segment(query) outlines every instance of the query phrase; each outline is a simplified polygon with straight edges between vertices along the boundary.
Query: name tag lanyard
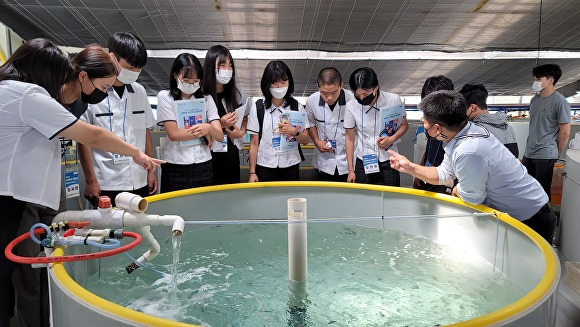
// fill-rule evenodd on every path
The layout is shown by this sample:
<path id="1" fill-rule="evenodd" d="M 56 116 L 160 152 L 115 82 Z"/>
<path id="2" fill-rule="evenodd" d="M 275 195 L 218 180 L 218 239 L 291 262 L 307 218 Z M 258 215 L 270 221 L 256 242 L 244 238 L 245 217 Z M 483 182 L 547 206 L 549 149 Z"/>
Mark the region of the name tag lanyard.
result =
<path id="1" fill-rule="evenodd" d="M 363 156 L 365 151 L 364 143 L 364 106 L 361 105 L 361 145 L 363 153 Z M 377 152 L 376 135 L 376 121 L 377 111 L 378 111 L 375 107 L 371 107 L 370 109 L 374 109 L 374 122 L 373 143 L 373 149 L 376 153 Z"/>
<path id="2" fill-rule="evenodd" d="M 326 118 L 326 106 L 325 106 L 321 108 L 323 109 L 324 128 L 324 139 L 328 141 L 327 135 Z M 335 130 L 333 140 L 336 141 L 336 139 L 337 133 L 341 118 L 340 115 L 340 104 L 339 107 L 339 112 L 338 119 Z"/>
<path id="3" fill-rule="evenodd" d="M 113 158 L 113 163 L 116 164 L 125 164 L 130 163 L 131 159 L 131 158 L 126 156 L 114 153 L 111 153 L 111 154 Z M 127 98 L 125 102 L 125 106 L 124 111 L 122 127 L 123 133 L 123 140 L 126 141 L 126 132 L 125 128 L 128 98 Z M 110 101 L 108 95 L 107 97 L 107 102 L 109 114 L 110 124 L 110 131 L 114 133 L 113 130 L 112 117 L 113 115 L 111 111 Z"/>
<path id="4" fill-rule="evenodd" d="M 123 119 L 122 127 L 123 133 L 123 140 L 126 141 L 126 132 L 125 128 L 126 118 L 127 109 L 128 101 L 128 97 L 125 102 L 124 112 Z M 109 97 L 107 95 L 107 102 L 109 115 L 110 125 L 110 131 L 114 133 L 113 130 L 112 118 L 113 116 L 111 109 Z"/>
<path id="5" fill-rule="evenodd" d="M 428 142 L 427 151 L 426 159 L 426 163 L 429 162 L 430 162 L 430 151 L 431 143 L 434 143 L 432 142 Z M 434 160 L 432 161 L 435 161 L 437 157 L 440 146 L 437 146 L 437 147 L 434 158 L 433 158 Z"/>
<path id="6" fill-rule="evenodd" d="M 69 147 L 64 146 L 66 147 L 64 152 L 65 170 L 64 177 L 65 195 L 67 199 L 75 197 L 80 196 L 80 188 L 78 168 L 78 151 L 75 151 L 74 161 L 67 159 L 72 159 L 69 153 Z"/>

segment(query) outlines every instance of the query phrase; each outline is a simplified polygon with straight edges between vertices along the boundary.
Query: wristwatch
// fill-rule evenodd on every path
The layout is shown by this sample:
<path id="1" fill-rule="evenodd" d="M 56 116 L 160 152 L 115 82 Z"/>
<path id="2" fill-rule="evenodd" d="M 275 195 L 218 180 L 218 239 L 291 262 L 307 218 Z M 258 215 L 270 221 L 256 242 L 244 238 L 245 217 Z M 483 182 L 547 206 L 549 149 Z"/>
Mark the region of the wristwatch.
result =
<path id="1" fill-rule="evenodd" d="M 296 132 L 294 135 L 295 137 L 296 135 L 296 137 L 300 135 L 300 131 L 298 128 Z"/>

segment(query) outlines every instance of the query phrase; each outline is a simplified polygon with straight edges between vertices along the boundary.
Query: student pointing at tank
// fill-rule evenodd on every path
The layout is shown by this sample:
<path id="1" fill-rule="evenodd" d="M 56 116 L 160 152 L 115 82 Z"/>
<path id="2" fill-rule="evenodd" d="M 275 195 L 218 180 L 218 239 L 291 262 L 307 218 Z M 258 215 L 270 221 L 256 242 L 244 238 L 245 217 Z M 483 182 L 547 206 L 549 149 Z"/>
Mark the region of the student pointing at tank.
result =
<path id="1" fill-rule="evenodd" d="M 12 313 L 11 284 L 10 275 L 14 266 L 4 257 L 4 248 L 15 237 L 25 204 L 30 203 L 57 209 L 60 201 L 60 188 L 61 154 L 58 136 L 69 138 L 93 147 L 128 156 L 138 164 L 146 169 L 154 168 L 161 162 L 151 158 L 105 129 L 82 122 L 60 104 L 62 96 L 61 89 L 63 85 L 76 77 L 74 69 L 66 55 L 51 41 L 44 39 L 33 39 L 20 46 L 0 69 L 0 165 L 3 169 L 0 175 L 0 211 L 3 215 L 0 233 L 0 326 L 7 326 Z M 85 93 L 93 92 L 93 87 L 85 83 L 88 88 Z"/>

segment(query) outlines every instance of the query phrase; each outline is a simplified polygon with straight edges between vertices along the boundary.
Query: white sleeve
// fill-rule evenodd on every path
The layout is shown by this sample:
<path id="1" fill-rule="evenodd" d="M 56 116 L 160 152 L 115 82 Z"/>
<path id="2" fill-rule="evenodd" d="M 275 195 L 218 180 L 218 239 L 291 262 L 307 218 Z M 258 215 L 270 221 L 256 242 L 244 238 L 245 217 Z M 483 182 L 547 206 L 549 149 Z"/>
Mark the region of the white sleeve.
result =
<path id="1" fill-rule="evenodd" d="M 92 112 L 92 105 L 90 104 L 87 105 L 87 110 L 84 112 L 80 118 L 80 120 L 90 124 L 94 124 L 94 116 Z"/>
<path id="2" fill-rule="evenodd" d="M 217 107 L 212 97 L 210 96 L 205 96 L 205 103 L 207 118 L 207 122 L 209 122 L 220 119 Z"/>
<path id="3" fill-rule="evenodd" d="M 457 172 L 458 181 L 457 190 L 459 195 L 463 201 L 474 204 L 483 204 L 487 197 L 487 182 L 491 171 L 488 159 L 478 154 L 469 153 L 459 156 L 455 161 L 455 165 Z"/>
<path id="4" fill-rule="evenodd" d="M 153 113 L 152 108 L 150 104 L 146 93 L 144 89 L 144 88 L 141 87 L 139 91 L 140 95 L 141 109 L 142 107 L 145 113 L 146 123 L 146 128 L 149 128 L 154 126 L 156 122 Z"/>
<path id="5" fill-rule="evenodd" d="M 309 122 L 310 126 L 316 126 L 316 120 L 314 114 L 314 110 L 312 102 L 310 97 L 309 97 L 306 102 L 306 106 L 305 109 L 307 113 L 307 118 Z"/>
<path id="6" fill-rule="evenodd" d="M 308 118 L 306 114 L 305 122 L 303 130 L 311 128 L 310 127 L 310 123 Z M 307 114 L 305 109 L 303 105 L 299 103 L 298 106 L 298 110 L 299 112 L 303 112 Z"/>
<path id="7" fill-rule="evenodd" d="M 254 101 L 251 105 L 251 108 L 249 112 L 249 116 L 247 126 L 247 132 L 251 134 L 255 134 L 255 135 L 259 134 L 259 125 L 257 115 L 257 111 L 256 104 Z"/>
<path id="8" fill-rule="evenodd" d="M 438 175 L 438 184 L 441 185 L 445 185 L 449 187 L 453 187 L 455 178 L 456 178 L 452 168 L 449 156 L 447 153 L 444 153 L 444 158 L 442 162 L 439 166 L 436 167 Z"/>
<path id="9" fill-rule="evenodd" d="M 157 117 L 158 125 L 162 125 L 163 122 L 168 121 L 177 121 L 174 101 L 168 91 L 160 91 L 158 94 Z"/>
<path id="10" fill-rule="evenodd" d="M 344 121 L 343 126 L 348 129 L 353 128 L 356 126 L 356 122 L 354 118 L 353 114 L 351 110 L 351 106 L 349 105 L 350 101 L 345 108 Z"/>
<path id="11" fill-rule="evenodd" d="M 48 95 L 45 90 L 39 87 L 29 87 L 22 95 L 22 99 L 20 111 L 22 120 L 27 124 L 48 138 L 51 139 L 73 124 L 78 120 L 75 116 L 61 105 L 53 98 Z"/>

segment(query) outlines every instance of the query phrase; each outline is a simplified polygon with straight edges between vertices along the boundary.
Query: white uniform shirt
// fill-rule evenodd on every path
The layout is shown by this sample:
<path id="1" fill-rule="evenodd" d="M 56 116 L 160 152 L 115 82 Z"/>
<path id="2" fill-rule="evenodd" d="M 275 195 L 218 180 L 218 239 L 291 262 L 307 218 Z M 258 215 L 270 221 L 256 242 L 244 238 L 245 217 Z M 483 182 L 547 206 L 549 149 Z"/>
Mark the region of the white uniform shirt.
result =
<path id="1" fill-rule="evenodd" d="M 179 141 L 172 141 L 168 139 L 166 147 L 164 151 L 163 160 L 173 164 L 179 164 L 186 165 L 206 162 L 212 158 L 209 147 L 205 144 L 189 145 L 182 146 Z M 164 121 L 173 121 L 177 122 L 177 110 L 174 98 L 170 95 L 168 90 L 163 90 L 158 93 L 158 104 L 157 109 L 158 121 L 158 125 L 162 125 Z M 216 104 L 210 95 L 205 96 L 206 122 L 210 122 L 214 120 L 219 120 Z"/>
<path id="2" fill-rule="evenodd" d="M 314 149 L 312 161 L 312 165 L 319 170 L 333 176 L 337 168 L 340 175 L 349 173 L 346 158 L 344 122 L 346 103 L 354 99 L 353 92 L 342 89 L 333 111 L 329 106 L 321 97 L 319 91 L 313 94 L 306 100 L 306 110 L 310 126 L 316 126 L 319 140 L 332 140 L 336 141 L 336 152 L 320 152 L 317 147 Z"/>
<path id="3" fill-rule="evenodd" d="M 290 106 L 285 104 L 287 106 L 277 107 L 272 105 L 268 108 L 265 108 L 262 130 L 262 137 L 259 144 L 258 153 L 257 164 L 263 167 L 274 168 L 286 168 L 297 164 L 301 162 L 301 158 L 298 149 L 285 151 L 279 153 L 275 153 L 272 144 L 272 138 L 281 136 L 279 130 L 272 132 L 278 125 L 283 110 L 290 110 Z M 251 108 L 247 125 L 247 132 L 258 136 L 260 128 L 257 115 L 257 109 L 254 101 Z M 298 102 L 298 111 L 305 112 L 304 107 Z M 308 129 L 310 125 L 306 117 L 304 129 Z"/>
<path id="4" fill-rule="evenodd" d="M 378 154 L 378 158 L 379 162 L 387 161 L 390 157 L 387 151 L 378 149 L 377 139 L 382 129 L 380 125 L 380 108 L 403 103 L 399 95 L 383 91 L 380 91 L 379 98 L 373 108 L 362 105 L 355 99 L 347 102 L 344 121 L 344 128 L 356 128 L 356 135 L 354 144 L 355 152 L 355 157 L 362 160 L 363 155 L 372 154 Z M 396 144 L 400 142 L 399 138 L 389 149 L 398 153 L 398 148 Z M 405 110 L 402 117 L 406 116 Z"/>
<path id="5" fill-rule="evenodd" d="M 121 99 L 112 87 L 107 91 L 108 97 L 97 104 L 89 104 L 87 110 L 80 119 L 89 123 L 109 130 L 122 139 L 138 148 L 141 152 L 145 152 L 146 140 L 146 129 L 154 126 L 155 120 L 144 87 L 138 83 L 126 84 Z M 139 189 L 147 185 L 147 170 L 134 162 L 132 158 L 121 163 L 114 163 L 113 154 L 102 150 L 93 149 L 93 167 L 96 177 L 101 189 L 110 191 Z"/>
<path id="6" fill-rule="evenodd" d="M 458 179 L 457 191 L 463 201 L 474 204 L 483 204 L 507 213 L 511 216 L 521 221 L 527 220 L 540 210 L 548 201 L 547 195 L 537 180 L 527 173 L 526 169 L 512 153 L 483 127 L 469 122 L 454 138 L 444 145 L 445 154 L 443 162 L 437 168 L 439 184 L 452 187 L 454 178 Z"/>
<path id="7" fill-rule="evenodd" d="M 36 85 L 32 84 L 9 80 L 0 82 L 0 166 L 2 170 L 0 177 L 0 195 L 9 196 L 19 200 L 49 207 L 56 210 L 59 206 L 61 190 L 61 149 L 58 134 L 76 122 L 77 118 L 51 97 L 45 89 Z"/>

